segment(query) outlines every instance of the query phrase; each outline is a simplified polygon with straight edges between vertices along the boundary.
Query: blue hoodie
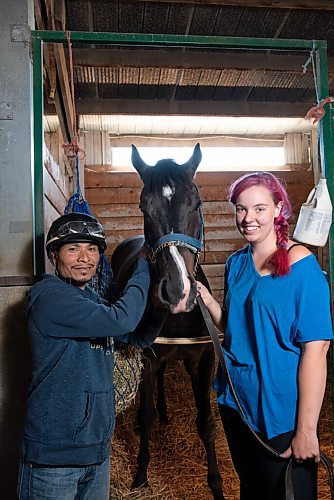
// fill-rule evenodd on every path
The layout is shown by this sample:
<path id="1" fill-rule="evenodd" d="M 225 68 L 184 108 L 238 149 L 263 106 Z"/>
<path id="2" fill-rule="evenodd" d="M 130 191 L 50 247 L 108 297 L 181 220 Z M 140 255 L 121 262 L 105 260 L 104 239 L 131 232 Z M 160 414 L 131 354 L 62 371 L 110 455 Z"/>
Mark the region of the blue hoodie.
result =
<path id="1" fill-rule="evenodd" d="M 104 462 L 110 454 L 110 442 L 115 423 L 113 375 L 114 364 L 113 339 L 143 347 L 150 345 L 158 334 L 164 314 L 154 311 L 150 313 L 150 327 L 138 328 L 138 332 L 130 334 L 137 328 L 145 309 L 150 281 L 147 259 L 139 259 L 135 270 L 125 289 L 123 297 L 109 307 L 89 286 L 84 290 L 73 286 L 52 275 L 45 275 L 30 291 L 28 301 L 28 322 L 32 356 L 32 376 L 27 403 L 25 427 L 22 450 L 23 460 L 45 465 L 88 465 Z"/>

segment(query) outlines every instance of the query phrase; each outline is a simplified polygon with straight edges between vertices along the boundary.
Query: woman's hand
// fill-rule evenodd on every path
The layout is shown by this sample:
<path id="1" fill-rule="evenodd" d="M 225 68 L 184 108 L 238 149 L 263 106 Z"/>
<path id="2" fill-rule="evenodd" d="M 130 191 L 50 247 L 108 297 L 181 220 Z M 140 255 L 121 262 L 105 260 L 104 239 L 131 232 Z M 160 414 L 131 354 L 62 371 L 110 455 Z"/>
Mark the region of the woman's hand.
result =
<path id="1" fill-rule="evenodd" d="M 329 346 L 329 341 L 319 340 L 315 341 L 306 342 L 302 344 L 302 355 L 299 367 L 298 378 L 299 399 L 298 408 L 298 420 L 295 435 L 291 444 L 291 449 L 286 450 L 283 455 L 286 459 L 292 454 L 297 462 L 307 459 L 313 459 L 317 464 L 320 460 L 320 455 L 319 444 L 317 434 L 317 426 L 325 389 L 326 379 L 327 361 L 326 357 Z"/>
<path id="2" fill-rule="evenodd" d="M 223 313 L 221 308 L 217 301 L 214 298 L 207 288 L 200 282 L 196 280 L 197 291 L 197 295 L 201 297 L 211 316 L 213 321 L 217 328 L 222 331 L 223 327 L 222 320 Z"/>
<path id="3" fill-rule="evenodd" d="M 315 432 L 307 434 L 307 433 L 299 431 L 298 430 L 292 440 L 291 445 L 282 455 L 283 458 L 288 458 L 292 455 L 296 462 L 300 463 L 308 459 L 313 459 L 316 463 L 320 463 L 320 450 L 318 438 Z"/>
<path id="4" fill-rule="evenodd" d="M 215 300 L 205 285 L 198 281 L 196 281 L 197 291 L 197 296 L 201 296 L 202 299 L 207 308 L 209 308 L 213 301 Z"/>

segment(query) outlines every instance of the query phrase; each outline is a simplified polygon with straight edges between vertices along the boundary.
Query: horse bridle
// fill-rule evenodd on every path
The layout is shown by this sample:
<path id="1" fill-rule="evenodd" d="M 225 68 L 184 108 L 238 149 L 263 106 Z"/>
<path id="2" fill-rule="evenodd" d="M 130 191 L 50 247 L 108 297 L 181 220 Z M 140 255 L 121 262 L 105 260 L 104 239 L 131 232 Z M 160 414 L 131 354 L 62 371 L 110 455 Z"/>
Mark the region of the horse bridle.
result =
<path id="1" fill-rule="evenodd" d="M 160 237 L 156 242 L 152 248 L 146 243 L 148 249 L 150 262 L 154 265 L 156 262 L 156 258 L 159 253 L 165 248 L 171 246 L 179 246 L 187 248 L 195 254 L 195 260 L 193 273 L 193 277 L 197 276 L 196 275 L 200 259 L 204 236 L 204 225 L 203 214 L 200 206 L 198 210 L 198 215 L 200 226 L 200 239 L 198 239 L 182 233 L 177 233 L 171 232 Z"/>

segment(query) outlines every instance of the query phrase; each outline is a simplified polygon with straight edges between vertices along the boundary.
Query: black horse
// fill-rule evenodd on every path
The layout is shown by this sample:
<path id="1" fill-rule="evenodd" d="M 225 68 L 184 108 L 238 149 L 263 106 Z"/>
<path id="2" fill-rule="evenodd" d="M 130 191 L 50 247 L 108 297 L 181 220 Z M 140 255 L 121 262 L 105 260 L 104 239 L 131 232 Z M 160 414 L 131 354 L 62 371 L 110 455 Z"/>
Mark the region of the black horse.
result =
<path id="1" fill-rule="evenodd" d="M 208 286 L 208 282 L 199 264 L 199 259 L 203 236 L 203 222 L 200 196 L 193 178 L 202 156 L 199 144 L 197 144 L 189 161 L 180 165 L 169 159 L 160 160 L 154 167 L 148 166 L 141 158 L 136 147 L 132 145 L 132 162 L 144 184 L 139 204 L 144 216 L 144 237 L 138 236 L 126 240 L 115 250 L 112 260 L 112 268 L 117 283 L 120 288 L 126 283 L 135 259 L 144 242 L 148 250 L 154 270 L 154 283 L 152 291 L 152 301 L 169 312 L 158 338 L 151 348 L 145 350 L 143 358 L 144 365 L 140 390 L 140 402 L 138 416 L 140 439 L 140 448 L 137 460 L 138 468 L 132 487 L 148 486 L 147 471 L 150 459 L 149 450 L 149 438 L 154 414 L 153 389 L 157 378 L 157 401 L 156 406 L 161 423 L 166 423 L 168 419 L 164 391 L 164 373 L 167 363 L 172 360 L 183 360 L 186 369 L 191 378 L 193 392 L 197 411 L 196 424 L 199 435 L 205 447 L 208 464 L 208 484 L 215 499 L 223 499 L 221 475 L 218 470 L 215 447 L 215 428 L 210 405 L 210 393 L 214 364 L 214 348 L 208 340 L 208 334 L 199 307 L 195 304 L 197 291 L 195 278 Z"/>

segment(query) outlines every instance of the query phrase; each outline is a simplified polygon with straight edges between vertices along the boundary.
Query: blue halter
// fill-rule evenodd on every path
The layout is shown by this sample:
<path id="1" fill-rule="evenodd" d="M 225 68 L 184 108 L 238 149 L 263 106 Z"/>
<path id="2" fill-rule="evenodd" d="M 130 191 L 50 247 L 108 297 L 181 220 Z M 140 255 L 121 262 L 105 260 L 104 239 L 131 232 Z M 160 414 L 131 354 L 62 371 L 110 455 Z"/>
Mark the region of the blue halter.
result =
<path id="1" fill-rule="evenodd" d="M 180 243 L 189 248 L 196 251 L 201 251 L 202 247 L 202 241 L 198 240 L 197 239 L 181 233 L 169 233 L 159 238 L 154 247 L 155 250 L 162 245 L 167 242 Z"/>
<path id="2" fill-rule="evenodd" d="M 156 255 L 164 248 L 168 246 L 182 246 L 187 248 L 199 256 L 203 245 L 204 225 L 203 214 L 200 206 L 198 213 L 199 220 L 200 224 L 200 239 L 195 238 L 181 233 L 176 233 L 172 232 L 167 234 L 160 237 L 152 248 L 149 248 L 150 254 L 150 258 L 153 263 L 155 262 Z"/>

